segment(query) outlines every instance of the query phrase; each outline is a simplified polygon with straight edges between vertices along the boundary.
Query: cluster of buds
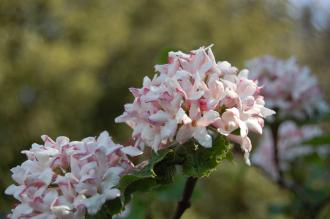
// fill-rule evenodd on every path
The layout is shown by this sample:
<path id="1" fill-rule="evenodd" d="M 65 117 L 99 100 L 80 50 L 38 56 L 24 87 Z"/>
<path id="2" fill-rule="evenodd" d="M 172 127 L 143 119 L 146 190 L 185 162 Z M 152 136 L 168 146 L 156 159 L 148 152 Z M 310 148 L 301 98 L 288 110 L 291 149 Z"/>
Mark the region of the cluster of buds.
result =
<path id="1" fill-rule="evenodd" d="M 281 60 L 268 55 L 254 59 L 247 62 L 247 66 L 251 72 L 251 78 L 259 81 L 263 85 L 261 93 L 267 100 L 267 106 L 278 110 L 278 114 L 280 118 L 287 118 L 304 119 L 324 112 L 328 110 L 328 106 L 324 100 L 317 83 L 317 79 L 311 73 L 310 69 L 306 67 L 299 67 L 294 57 L 287 60 Z"/>
<path id="2" fill-rule="evenodd" d="M 145 76 L 142 88 L 130 88 L 131 93 L 135 96 L 134 102 L 125 105 L 125 112 L 117 118 L 116 122 L 126 122 L 133 130 L 132 136 L 135 141 L 135 146 L 141 149 L 147 146 L 156 151 L 174 143 L 183 144 L 193 138 L 202 146 L 208 148 L 212 147 L 212 138 L 208 129 L 214 129 L 219 133 L 240 144 L 244 152 L 247 163 L 249 163 L 249 153 L 252 147 L 248 134 L 250 130 L 261 134 L 265 116 L 271 116 L 275 112 L 265 107 L 264 97 L 259 95 L 259 88 L 256 81 L 248 79 L 248 70 L 239 71 L 228 62 L 216 62 L 210 47 L 202 47 L 187 54 L 180 51 L 168 53 L 168 64 L 154 66 L 157 73 L 152 80 Z"/>
<path id="3" fill-rule="evenodd" d="M 285 170 L 289 167 L 289 163 L 295 159 L 299 157 L 313 153 L 317 153 L 320 155 L 327 154 L 330 152 L 328 146 L 321 147 L 314 147 L 309 145 L 305 145 L 304 142 L 315 137 L 322 135 L 322 130 L 318 126 L 312 125 L 306 125 L 301 127 L 297 127 L 295 123 L 291 121 L 286 121 L 281 124 L 279 128 L 277 139 L 278 154 L 280 169 Z M 264 170 L 274 179 L 278 177 L 275 165 L 274 158 L 274 138 L 273 134 L 268 126 L 265 130 L 256 151 L 252 156 L 252 164 L 259 166 Z"/>
<path id="4" fill-rule="evenodd" d="M 80 141 L 71 141 L 66 137 L 58 137 L 55 141 L 45 135 L 41 137 L 45 144 L 33 144 L 31 149 L 23 152 L 29 158 L 19 166 L 12 169 L 12 177 L 17 184 L 9 186 L 5 192 L 7 195 L 12 195 L 20 202 L 12 211 L 8 218 L 16 219 L 29 218 L 44 218 L 48 219 L 65 218 L 84 218 L 86 211 L 90 214 L 96 214 L 105 202 L 116 198 L 120 196 L 120 192 L 116 187 L 119 181 L 121 175 L 127 173 L 135 167 L 126 155 L 137 156 L 143 152 L 131 146 L 125 147 L 114 143 L 107 132 L 102 132 L 98 138 L 90 137 L 84 139 Z"/>

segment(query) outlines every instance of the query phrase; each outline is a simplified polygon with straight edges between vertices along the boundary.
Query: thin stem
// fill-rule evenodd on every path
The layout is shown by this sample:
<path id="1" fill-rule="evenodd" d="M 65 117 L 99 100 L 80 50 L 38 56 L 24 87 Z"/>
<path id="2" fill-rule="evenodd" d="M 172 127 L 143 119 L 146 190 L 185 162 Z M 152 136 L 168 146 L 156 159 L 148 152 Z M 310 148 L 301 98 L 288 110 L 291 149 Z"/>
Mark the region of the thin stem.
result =
<path id="1" fill-rule="evenodd" d="M 197 182 L 198 178 L 196 177 L 188 177 L 188 178 L 185 184 L 184 190 L 182 195 L 182 199 L 178 202 L 175 214 L 174 215 L 173 219 L 180 219 L 183 214 L 187 208 L 188 209 L 191 205 L 191 204 L 190 200 L 192 196 L 194 188 Z"/>
<path id="2" fill-rule="evenodd" d="M 278 139 L 279 138 L 278 133 L 279 127 L 279 123 L 275 121 L 271 126 L 271 130 L 273 139 L 273 151 L 275 168 L 277 172 L 277 177 L 276 181 L 279 186 L 290 191 L 303 201 L 303 202 L 308 210 L 308 215 L 304 215 L 309 219 L 316 219 L 322 209 L 329 203 L 330 203 L 330 195 L 325 198 L 321 201 L 313 206 L 308 199 L 306 195 L 304 190 L 298 185 L 294 182 L 289 182 L 285 179 L 283 171 L 281 168 L 280 163 Z"/>
<path id="3" fill-rule="evenodd" d="M 280 164 L 280 160 L 279 141 L 278 143 L 279 135 L 279 126 L 280 124 L 277 120 L 270 125 L 273 141 L 273 156 L 274 161 L 275 169 L 277 173 L 276 183 L 282 188 L 289 190 L 299 198 L 305 202 L 307 202 L 308 198 L 307 198 L 303 189 L 297 184 L 293 181 L 287 181 L 285 178 L 284 173 Z"/>
<path id="4" fill-rule="evenodd" d="M 284 175 L 280 165 L 279 148 L 278 141 L 279 135 L 278 137 L 279 125 L 275 120 L 275 122 L 271 124 L 271 129 L 273 141 L 273 156 L 275 168 L 277 172 L 278 178 L 278 183 L 281 184 L 283 183 L 283 175 Z"/>

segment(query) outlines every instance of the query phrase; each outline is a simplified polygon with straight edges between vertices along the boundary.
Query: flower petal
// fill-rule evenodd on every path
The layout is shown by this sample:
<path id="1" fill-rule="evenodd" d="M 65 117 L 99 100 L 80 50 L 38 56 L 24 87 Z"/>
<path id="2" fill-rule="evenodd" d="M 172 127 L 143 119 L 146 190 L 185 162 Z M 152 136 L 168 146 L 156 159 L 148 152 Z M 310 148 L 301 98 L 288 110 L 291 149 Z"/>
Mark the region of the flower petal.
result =
<path id="1" fill-rule="evenodd" d="M 121 151 L 126 154 L 133 157 L 136 156 L 141 155 L 143 152 L 137 148 L 132 146 L 128 146 L 121 148 Z"/>
<path id="2" fill-rule="evenodd" d="M 204 127 L 197 127 L 199 128 L 195 128 L 194 133 L 194 137 L 203 147 L 207 148 L 211 148 L 212 146 L 212 138 L 208 133 L 206 128 Z"/>

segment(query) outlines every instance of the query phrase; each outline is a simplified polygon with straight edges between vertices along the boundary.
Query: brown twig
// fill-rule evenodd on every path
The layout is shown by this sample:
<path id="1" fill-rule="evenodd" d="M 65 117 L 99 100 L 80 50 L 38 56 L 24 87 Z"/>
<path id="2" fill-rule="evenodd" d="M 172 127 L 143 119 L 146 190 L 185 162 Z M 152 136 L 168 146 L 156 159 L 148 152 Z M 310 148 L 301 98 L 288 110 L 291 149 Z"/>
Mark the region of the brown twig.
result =
<path id="1" fill-rule="evenodd" d="M 279 133 L 279 128 L 280 124 L 278 121 L 274 121 L 270 126 L 273 140 L 273 156 L 275 168 L 277 174 L 277 178 L 275 180 L 276 182 L 280 187 L 292 192 L 294 194 L 304 202 L 308 202 L 308 198 L 305 193 L 303 188 L 302 188 L 297 184 L 293 181 L 289 181 L 285 179 L 284 173 L 281 166 L 280 161 L 279 142 L 278 143 L 279 136 L 278 131 Z"/>
<path id="2" fill-rule="evenodd" d="M 186 181 L 182 197 L 182 199 L 178 202 L 175 214 L 174 215 L 173 219 L 177 219 L 181 218 L 181 217 L 187 208 L 188 209 L 191 205 L 191 204 L 190 200 L 192 196 L 194 188 L 197 182 L 198 178 L 196 177 L 188 177 L 187 181 Z"/>
<path id="3" fill-rule="evenodd" d="M 278 140 L 279 136 L 278 135 L 279 127 L 279 123 L 275 121 L 275 122 L 271 124 L 271 130 L 273 141 L 273 156 L 275 168 L 276 171 L 278 176 L 278 180 L 277 178 L 279 184 L 283 183 L 282 180 L 284 175 L 282 169 L 280 165 L 280 158 L 278 144 Z"/>
<path id="4" fill-rule="evenodd" d="M 311 203 L 303 188 L 302 188 L 297 184 L 293 181 L 288 181 L 285 179 L 283 171 L 281 167 L 280 162 L 278 143 L 279 135 L 278 137 L 279 124 L 276 120 L 275 122 L 271 124 L 271 129 L 273 140 L 273 147 L 274 163 L 277 174 L 277 178 L 275 180 L 276 182 L 280 187 L 285 189 L 291 192 L 304 203 L 309 210 L 308 211 L 308 215 L 304 215 L 309 219 L 313 219 L 317 218 L 317 217 L 323 208 L 329 203 L 330 203 L 330 195 L 329 195 L 325 198 L 316 204 L 314 205 Z M 265 173 L 267 173 L 261 166 L 257 166 Z"/>

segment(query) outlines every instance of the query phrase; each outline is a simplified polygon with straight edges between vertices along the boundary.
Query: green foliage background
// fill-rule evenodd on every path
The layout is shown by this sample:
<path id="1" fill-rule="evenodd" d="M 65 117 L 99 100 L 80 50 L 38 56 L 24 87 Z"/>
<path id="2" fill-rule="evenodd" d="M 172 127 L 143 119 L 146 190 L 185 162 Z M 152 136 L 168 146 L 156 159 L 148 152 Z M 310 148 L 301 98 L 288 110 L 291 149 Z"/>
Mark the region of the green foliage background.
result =
<path id="1" fill-rule="evenodd" d="M 0 0 L 0 187 L 0 212 L 6 214 L 14 200 L 3 195 L 4 190 L 11 182 L 9 168 L 19 164 L 25 157 L 18 152 L 36 142 L 40 142 L 40 134 L 47 134 L 53 137 L 65 135 L 73 139 L 80 139 L 86 136 L 99 134 L 102 130 L 109 130 L 117 142 L 126 143 L 130 133 L 125 125 L 114 125 L 114 118 L 122 113 L 123 104 L 132 100 L 128 87 L 140 86 L 145 75 L 153 76 L 153 65 L 160 60 L 162 52 L 172 48 L 188 51 L 203 45 L 215 44 L 214 52 L 218 60 L 227 60 L 239 67 L 243 66 L 245 60 L 264 54 L 271 54 L 286 58 L 292 55 L 297 56 L 301 63 L 308 64 L 319 77 L 321 86 L 329 101 L 329 82 L 330 28 L 320 31 L 314 29 L 307 18 L 300 21 L 292 20 L 287 14 L 287 1 L 246 0 L 157 0 L 124 0 L 69 0 L 26 0 L 22 1 Z M 187 213 L 186 218 L 270 218 L 269 204 L 273 202 L 288 202 L 288 195 L 271 184 L 252 168 L 248 168 L 240 162 L 241 158 L 231 162 L 224 163 L 215 174 L 200 183 L 192 210 Z M 177 199 L 179 188 L 169 188 L 168 192 L 151 193 L 146 196 L 137 197 L 135 206 L 143 205 L 139 210 L 142 218 L 169 218 L 173 210 L 173 202 Z M 284 218 L 275 214 L 274 218 Z"/>

